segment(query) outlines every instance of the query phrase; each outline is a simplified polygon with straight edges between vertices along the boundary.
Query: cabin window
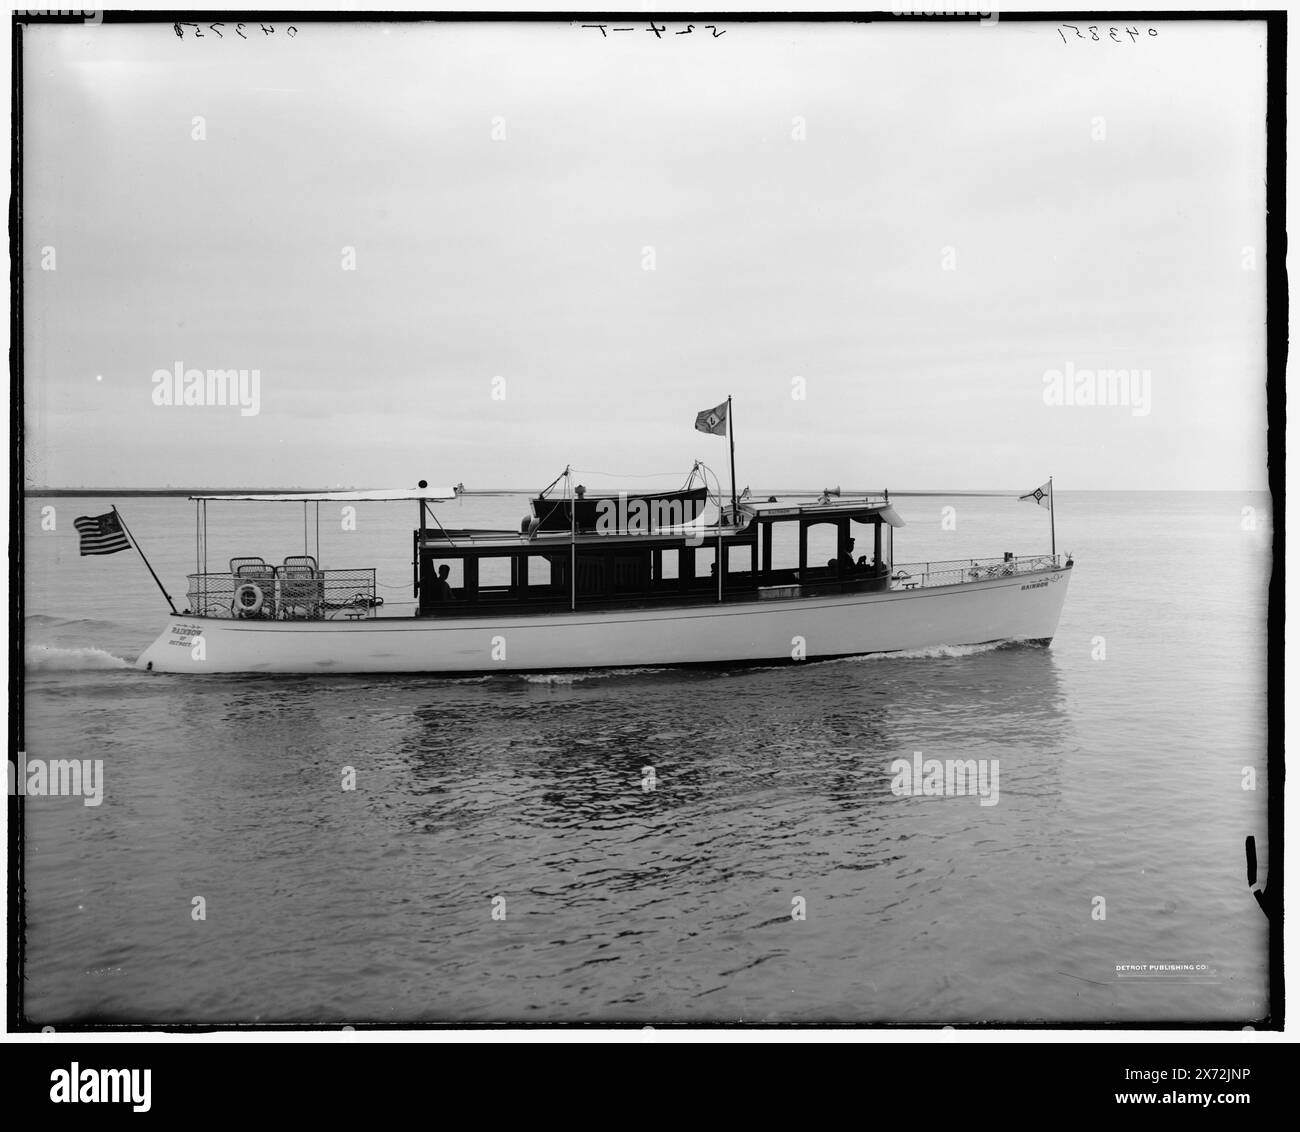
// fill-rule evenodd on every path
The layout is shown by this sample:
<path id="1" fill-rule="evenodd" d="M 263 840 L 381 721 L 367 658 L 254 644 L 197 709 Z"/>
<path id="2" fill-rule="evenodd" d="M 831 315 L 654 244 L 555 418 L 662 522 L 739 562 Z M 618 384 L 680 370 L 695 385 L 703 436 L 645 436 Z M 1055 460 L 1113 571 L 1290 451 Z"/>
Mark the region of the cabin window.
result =
<path id="1" fill-rule="evenodd" d="M 772 557 L 772 565 L 775 570 L 795 570 L 799 562 L 799 522 L 779 522 L 766 524 L 771 531 Z"/>
<path id="2" fill-rule="evenodd" d="M 752 579 L 757 570 L 756 543 L 739 542 L 731 544 L 724 544 L 724 555 L 727 563 L 726 570 L 728 585 L 740 585 Z"/>
<path id="3" fill-rule="evenodd" d="M 568 553 L 553 553 L 548 555 L 533 556 L 529 566 L 529 580 L 530 590 L 535 587 L 545 587 L 548 592 L 569 594 L 569 577 L 570 557 Z"/>
<path id="4" fill-rule="evenodd" d="M 650 588 L 651 561 L 649 552 L 643 550 L 628 553 L 620 552 L 613 553 L 613 590 L 617 594 L 646 593 Z"/>
<path id="5" fill-rule="evenodd" d="M 834 564 L 839 555 L 838 529 L 836 525 L 831 523 L 818 523 L 807 526 L 807 551 L 806 563 L 809 570 L 819 570 L 834 569 Z M 854 547 L 854 558 L 861 554 L 865 548 Z"/>
<path id="6" fill-rule="evenodd" d="M 697 585 L 702 584 L 716 583 L 717 544 L 714 540 L 694 549 L 693 580 Z"/>
<path id="7" fill-rule="evenodd" d="M 656 582 L 670 583 L 669 588 L 675 588 L 679 575 L 679 555 L 671 550 L 656 549 L 653 553 L 653 577 Z"/>
<path id="8" fill-rule="evenodd" d="M 435 608 L 446 603 L 465 600 L 463 560 L 455 558 L 441 559 L 433 555 L 425 555 L 422 573 L 423 580 L 420 602 L 422 609 Z M 446 575 L 444 580 L 442 572 L 445 566 Z M 445 588 L 441 583 L 445 580 Z"/>
<path id="9" fill-rule="evenodd" d="M 517 572 L 515 556 L 509 555 L 475 556 L 467 561 L 467 571 L 471 588 L 477 591 L 471 595 L 471 600 L 486 601 L 500 601 L 509 599 Z"/>
<path id="10" fill-rule="evenodd" d="M 606 588 L 606 563 L 604 555 L 578 553 L 576 560 L 576 592 L 579 597 L 594 597 L 604 595 Z"/>

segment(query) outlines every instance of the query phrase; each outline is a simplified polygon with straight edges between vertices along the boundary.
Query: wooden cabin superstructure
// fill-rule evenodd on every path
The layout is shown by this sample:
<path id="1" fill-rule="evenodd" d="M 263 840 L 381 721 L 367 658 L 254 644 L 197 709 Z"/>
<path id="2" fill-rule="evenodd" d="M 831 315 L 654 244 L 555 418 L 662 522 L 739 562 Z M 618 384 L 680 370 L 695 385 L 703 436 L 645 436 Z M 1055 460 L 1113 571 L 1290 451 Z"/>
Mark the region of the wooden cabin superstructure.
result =
<path id="1" fill-rule="evenodd" d="M 887 501 L 835 500 L 825 503 L 741 505 L 735 523 L 562 532 L 424 528 L 414 532 L 419 617 L 470 617 L 490 609 L 520 613 L 789 598 L 797 596 L 885 589 L 889 584 L 891 539 L 886 532 L 903 524 Z M 821 562 L 809 561 L 809 531 L 822 524 L 835 528 L 836 556 Z M 774 561 L 774 530 L 778 524 L 798 525 L 798 558 L 789 562 Z M 850 540 L 865 541 L 851 532 L 861 526 L 871 549 L 855 556 L 849 552 Z M 453 580 L 450 597 L 444 595 L 438 582 L 439 567 L 446 565 Z"/>

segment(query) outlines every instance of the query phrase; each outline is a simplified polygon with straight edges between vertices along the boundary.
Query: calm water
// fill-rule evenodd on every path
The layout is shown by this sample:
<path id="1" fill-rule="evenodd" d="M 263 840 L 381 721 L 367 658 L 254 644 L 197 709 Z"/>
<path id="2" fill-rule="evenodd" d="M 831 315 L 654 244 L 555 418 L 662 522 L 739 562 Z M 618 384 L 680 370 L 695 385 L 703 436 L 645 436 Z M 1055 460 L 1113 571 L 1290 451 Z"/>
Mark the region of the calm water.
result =
<path id="1" fill-rule="evenodd" d="M 165 607 L 136 554 L 79 559 L 73 518 L 107 510 L 109 500 L 27 501 L 27 751 L 30 758 L 102 759 L 104 802 L 44 798 L 27 800 L 27 1013 L 33 1023 L 303 1021 L 711 1021 L 1250 1020 L 1267 1010 L 1267 923 L 1245 884 L 1242 839 L 1253 832 L 1266 869 L 1266 586 L 1271 566 L 1267 495 L 1058 493 L 1058 544 L 1077 564 L 1053 648 L 981 648 L 720 673 L 657 671 L 445 681 L 419 678 L 164 677 L 126 667 L 160 630 Z M 1012 499 L 904 498 L 897 561 L 1047 551 L 1047 511 Z M 410 506 L 361 505 L 355 533 L 322 508 L 322 565 L 377 565 L 389 611 L 410 600 Z M 275 560 L 302 550 L 302 512 L 291 505 L 226 505 L 209 510 L 210 565 L 245 552 Z M 174 499 L 121 499 L 121 510 L 181 608 L 194 557 L 193 505 Z M 998 759 L 1001 799 L 894 797 L 887 766 L 920 750 L 928 757 Z M 522 497 L 468 498 L 443 510 L 449 525 L 515 525 L 527 507 Z M 1118 963 L 1204 963 L 1216 973 L 1205 981 L 1117 977 Z M 956 507 L 957 531 L 940 529 L 943 506 Z M 1244 766 L 1258 768 L 1259 789 L 1241 789 Z M 1258 529 L 1242 530 L 1245 506 L 1256 508 Z M 342 790 L 344 767 L 356 768 L 356 790 Z"/>

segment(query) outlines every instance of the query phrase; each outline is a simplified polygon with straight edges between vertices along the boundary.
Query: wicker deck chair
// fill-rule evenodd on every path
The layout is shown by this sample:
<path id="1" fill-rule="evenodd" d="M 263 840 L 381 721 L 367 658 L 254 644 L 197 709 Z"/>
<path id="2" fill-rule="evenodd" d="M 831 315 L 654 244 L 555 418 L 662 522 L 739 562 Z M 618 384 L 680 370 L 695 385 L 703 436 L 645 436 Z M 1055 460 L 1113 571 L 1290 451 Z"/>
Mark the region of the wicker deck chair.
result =
<path id="1" fill-rule="evenodd" d="M 323 572 L 317 569 L 315 558 L 304 556 L 287 556 L 282 565 L 275 570 L 279 585 L 279 605 L 282 616 L 291 616 L 299 610 L 306 619 L 315 619 L 323 615 L 325 601 Z"/>

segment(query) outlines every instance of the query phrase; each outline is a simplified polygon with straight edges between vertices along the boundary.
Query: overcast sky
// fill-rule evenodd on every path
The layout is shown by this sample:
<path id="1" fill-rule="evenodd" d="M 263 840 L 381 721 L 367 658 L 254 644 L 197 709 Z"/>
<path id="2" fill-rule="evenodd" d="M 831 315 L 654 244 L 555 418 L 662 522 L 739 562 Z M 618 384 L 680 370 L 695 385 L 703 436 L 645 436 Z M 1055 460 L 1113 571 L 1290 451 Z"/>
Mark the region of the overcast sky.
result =
<path id="1" fill-rule="evenodd" d="M 718 24 L 724 35 L 672 21 L 661 39 L 629 17 L 600 30 L 559 24 L 314 24 L 178 39 L 169 25 L 26 28 L 24 65 L 27 482 L 33 486 L 387 486 L 464 481 L 469 488 L 545 486 L 566 465 L 632 475 L 686 470 L 700 456 L 727 479 L 727 441 L 693 431 L 696 412 L 735 396 L 738 479 L 755 487 L 1032 488 L 1053 473 L 1060 490 L 1265 487 L 1265 29 L 1259 23 L 1141 22 L 1138 39 L 1078 40 L 1054 23 L 977 25 Z M 183 368 L 259 371 L 259 408 L 155 405 L 153 374 Z M 1149 407 L 1045 404 L 1045 373 L 1149 370 Z"/>

